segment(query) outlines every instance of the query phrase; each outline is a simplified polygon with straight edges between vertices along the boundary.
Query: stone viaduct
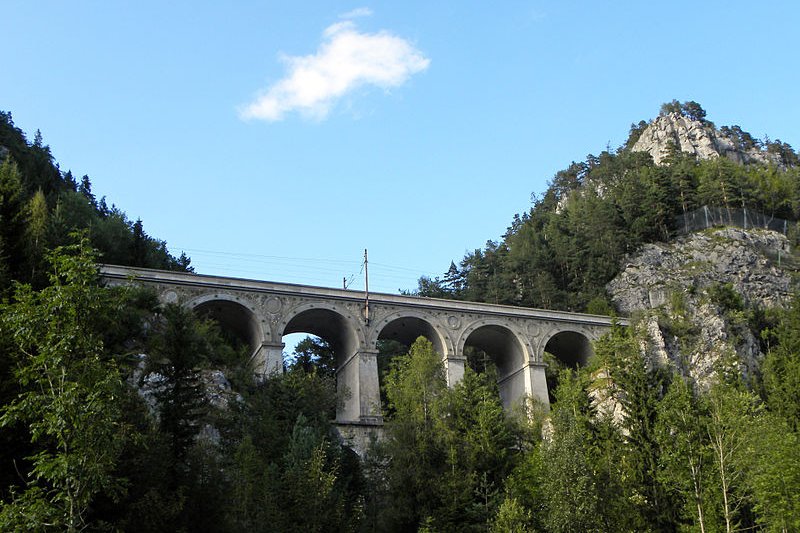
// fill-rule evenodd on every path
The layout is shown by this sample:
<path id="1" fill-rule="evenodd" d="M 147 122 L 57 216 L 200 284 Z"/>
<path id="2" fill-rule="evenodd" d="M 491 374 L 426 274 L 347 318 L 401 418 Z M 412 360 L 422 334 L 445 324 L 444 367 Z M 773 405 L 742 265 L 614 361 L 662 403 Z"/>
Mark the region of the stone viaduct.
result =
<path id="1" fill-rule="evenodd" d="M 337 289 L 109 265 L 102 265 L 101 276 L 108 285 L 135 283 L 152 286 L 163 303 L 178 303 L 217 320 L 226 329 L 250 345 L 257 373 L 265 375 L 283 370 L 283 336 L 292 333 L 310 333 L 329 341 L 337 355 L 337 386 L 340 397 L 337 419 L 339 425 L 381 426 L 382 422 L 377 357 L 378 340 L 391 339 L 409 346 L 419 336 L 427 337 L 442 356 L 448 382 L 451 386 L 463 377 L 466 361 L 464 349 L 471 346 L 491 355 L 497 367 L 499 389 L 503 403 L 507 408 L 527 397 L 549 402 L 542 354 L 546 351 L 571 364 L 584 363 L 591 353 L 591 343 L 611 328 L 610 317 L 471 302 L 374 293 Z"/>

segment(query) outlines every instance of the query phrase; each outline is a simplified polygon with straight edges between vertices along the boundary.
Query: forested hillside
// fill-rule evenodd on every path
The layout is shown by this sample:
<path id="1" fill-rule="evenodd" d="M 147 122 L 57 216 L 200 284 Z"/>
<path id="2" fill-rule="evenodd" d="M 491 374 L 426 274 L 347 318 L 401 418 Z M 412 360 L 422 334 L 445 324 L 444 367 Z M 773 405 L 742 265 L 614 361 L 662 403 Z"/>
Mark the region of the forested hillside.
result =
<path id="1" fill-rule="evenodd" d="M 366 531 L 523 532 L 800 531 L 800 300 L 791 279 L 797 271 L 795 222 L 800 214 L 797 155 L 786 143 L 755 140 L 738 127 L 716 130 L 698 104 L 671 102 L 656 120 L 634 126 L 626 146 L 569 166 L 499 240 L 471 253 L 439 280 L 420 279 L 419 294 L 611 313 L 613 304 L 631 313 L 630 327 L 617 327 L 593 345 L 594 354 L 585 366 L 569 365 L 545 353 L 551 405 L 531 401 L 503 410 L 493 362 L 504 354 L 470 353 L 463 381 L 448 388 L 441 357 L 423 336 L 410 346 L 379 342 L 384 433 L 361 457 L 340 442 L 336 427 L 336 355 L 324 340 L 306 339 L 286 361 L 283 374 L 257 380 L 247 348 L 218 323 L 175 304 L 160 304 L 153 293 L 134 286 L 102 288 L 96 267 L 98 260 L 161 268 L 188 268 L 188 258 L 175 258 L 119 210 L 94 197 L 88 177 L 77 181 L 55 165 L 39 134 L 31 145 L 4 113 L 0 141 L 0 267 L 0 531 Z M 741 208 L 786 220 L 787 236 L 765 230 L 716 228 L 675 239 L 690 212 L 703 205 L 729 213 Z M 662 147 L 631 151 L 640 138 L 655 139 L 674 130 L 677 141 L 657 166 L 652 158 Z M 683 140 L 695 141 L 700 132 L 708 136 L 703 149 L 729 147 L 710 160 L 689 152 Z M 697 354 L 711 354 L 700 373 L 690 371 Z M 747 154 L 735 156 L 736 141 Z"/>
<path id="2" fill-rule="evenodd" d="M 49 148 L 44 142 L 41 133 L 37 131 L 32 143 L 28 142 L 24 133 L 14 125 L 10 112 L 0 112 L 0 294 L 8 289 L 10 280 L 29 282 L 41 287 L 47 280 L 44 259 L 45 251 L 72 242 L 70 234 L 79 231 L 86 231 L 92 246 L 100 252 L 100 260 L 110 263 L 168 269 L 187 270 L 190 260 L 184 255 L 176 259 L 168 253 L 165 242 L 147 235 L 141 220 L 131 221 L 122 210 L 114 205 L 108 206 L 105 196 L 97 199 L 93 192 L 89 176 L 85 175 L 78 179 L 69 171 L 63 172 L 54 161 Z"/>
<path id="3" fill-rule="evenodd" d="M 797 154 L 789 145 L 778 140 L 759 141 L 738 126 L 715 128 L 699 104 L 674 102 L 663 105 L 659 119 L 686 120 L 700 129 L 708 128 L 731 149 L 710 159 L 684 152 L 674 143 L 662 145 L 668 155 L 657 166 L 649 153 L 631 149 L 651 125 L 643 121 L 633 125 L 626 144 L 615 151 L 605 151 L 573 163 L 555 175 L 543 195 L 533 195 L 533 205 L 529 212 L 514 216 L 511 224 L 500 240 L 489 240 L 483 248 L 470 252 L 457 264 L 453 263 L 441 279 L 420 278 L 417 293 L 423 296 L 454 298 L 553 309 L 607 313 L 611 310 L 604 287 L 621 269 L 623 258 L 644 243 L 670 240 L 681 227 L 682 216 L 704 206 L 721 207 L 727 209 L 746 208 L 767 216 L 795 222 L 800 215 L 800 168 Z M 753 152 L 769 163 L 742 165 L 733 159 L 752 159 Z M 798 238 L 792 223 L 792 239 Z"/>

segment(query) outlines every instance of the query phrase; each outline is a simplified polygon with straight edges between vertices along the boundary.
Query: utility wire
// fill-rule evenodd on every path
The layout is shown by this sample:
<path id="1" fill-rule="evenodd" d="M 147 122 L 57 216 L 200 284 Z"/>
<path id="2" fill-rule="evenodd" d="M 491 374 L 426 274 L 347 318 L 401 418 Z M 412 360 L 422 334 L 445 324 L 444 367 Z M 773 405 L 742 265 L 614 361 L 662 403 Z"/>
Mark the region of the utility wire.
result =
<path id="1" fill-rule="evenodd" d="M 224 273 L 228 275 L 251 276 L 257 278 L 303 284 L 319 284 L 324 286 L 341 287 L 343 279 L 345 288 L 352 290 L 363 289 L 363 280 L 359 278 L 364 272 L 364 261 L 303 257 L 296 257 L 240 252 L 229 252 L 203 249 L 175 247 L 195 258 L 194 267 L 214 271 L 202 273 Z M 420 276 L 436 277 L 413 268 L 369 261 L 372 268 L 370 279 L 374 281 L 374 291 L 393 293 L 400 289 L 414 289 Z M 355 264 L 360 266 L 358 274 L 355 273 Z"/>

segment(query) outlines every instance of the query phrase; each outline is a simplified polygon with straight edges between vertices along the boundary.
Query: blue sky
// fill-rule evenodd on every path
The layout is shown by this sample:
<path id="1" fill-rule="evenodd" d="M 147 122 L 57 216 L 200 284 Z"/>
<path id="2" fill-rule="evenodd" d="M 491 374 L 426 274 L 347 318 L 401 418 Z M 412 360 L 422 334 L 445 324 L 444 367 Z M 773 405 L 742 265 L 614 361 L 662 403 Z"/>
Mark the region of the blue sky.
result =
<path id="1" fill-rule="evenodd" d="M 353 275 L 353 289 L 364 288 L 359 271 L 364 248 L 370 249 L 370 289 L 385 292 L 414 288 L 419 275 L 439 275 L 467 252 L 501 236 L 515 213 L 529 210 L 531 193 L 543 193 L 554 173 L 573 161 L 623 143 L 632 122 L 655 117 L 661 103 L 674 99 L 700 101 L 716 125 L 739 125 L 758 137 L 770 136 L 800 147 L 800 121 L 797 26 L 800 21 L 799 2 L 365 2 L 72 2 L 7 0 L 3 5 L 5 51 L 0 69 L 0 105 L 31 138 L 38 127 L 62 169 L 91 176 L 94 192 L 123 208 L 132 220 L 141 217 L 149 234 L 167 241 L 172 253 L 188 252 L 198 272 L 336 287 Z"/>

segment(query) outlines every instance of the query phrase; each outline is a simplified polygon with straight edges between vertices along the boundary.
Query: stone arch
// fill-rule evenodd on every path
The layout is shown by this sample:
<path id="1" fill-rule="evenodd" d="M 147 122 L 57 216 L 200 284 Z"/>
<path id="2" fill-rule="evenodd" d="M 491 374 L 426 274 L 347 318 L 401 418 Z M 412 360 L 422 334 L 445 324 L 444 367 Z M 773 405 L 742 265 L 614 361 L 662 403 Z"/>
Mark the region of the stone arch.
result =
<path id="1" fill-rule="evenodd" d="M 430 340 L 437 352 L 446 357 L 453 352 L 453 341 L 442 329 L 433 318 L 429 315 L 411 310 L 393 312 L 383 318 L 374 326 L 374 337 L 370 346 L 375 347 L 378 340 L 394 340 L 409 347 L 419 336 L 423 336 Z"/>
<path id="2" fill-rule="evenodd" d="M 481 348 L 475 344 L 475 341 L 488 347 L 490 353 L 492 348 L 503 348 L 503 342 L 510 343 L 508 347 L 513 347 L 515 351 L 516 361 L 520 366 L 528 362 L 532 351 L 529 344 L 525 341 L 525 337 L 516 332 L 510 328 L 507 322 L 496 320 L 487 320 L 483 319 L 473 323 L 465 327 L 459 338 L 456 348 L 458 353 L 463 353 L 465 347 L 471 345 Z M 479 330 L 483 330 L 484 335 L 473 338 L 473 334 Z"/>
<path id="3" fill-rule="evenodd" d="M 269 331 L 260 315 L 250 302 L 242 298 L 227 293 L 208 293 L 192 299 L 185 303 L 185 307 L 191 309 L 197 314 L 207 316 L 217 321 L 223 329 L 228 331 L 251 347 L 251 351 L 255 353 L 264 342 L 269 339 Z"/>
<path id="4" fill-rule="evenodd" d="M 302 304 L 286 312 L 277 327 L 277 334 L 281 336 L 293 333 L 310 333 L 328 341 L 340 357 L 348 357 L 366 346 L 364 333 L 359 321 L 345 307 L 322 302 Z"/>
<path id="5" fill-rule="evenodd" d="M 497 370 L 500 395 L 504 405 L 508 408 L 516 401 L 524 397 L 530 392 L 526 372 L 530 358 L 530 347 L 522 336 L 509 327 L 507 323 L 495 320 L 481 320 L 466 327 L 459 340 L 458 347 L 459 353 L 463 353 L 466 346 L 473 346 L 491 355 Z"/>
<path id="6" fill-rule="evenodd" d="M 582 366 L 586 365 L 589 359 L 593 354 L 592 341 L 595 340 L 595 335 L 580 328 L 572 328 L 570 329 L 556 329 L 551 331 L 541 342 L 541 356 L 546 352 L 550 353 L 562 362 L 573 367 Z"/>
<path id="7" fill-rule="evenodd" d="M 320 302 L 302 304 L 288 311 L 278 325 L 277 332 L 281 335 L 293 333 L 310 333 L 326 340 L 332 347 L 336 357 L 337 411 L 337 420 L 348 422 L 374 422 L 380 420 L 380 410 L 379 387 L 374 354 L 367 353 L 364 332 L 360 322 L 343 306 Z"/>

